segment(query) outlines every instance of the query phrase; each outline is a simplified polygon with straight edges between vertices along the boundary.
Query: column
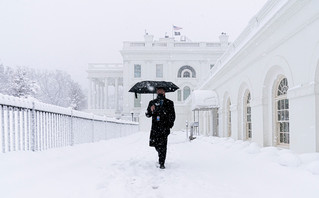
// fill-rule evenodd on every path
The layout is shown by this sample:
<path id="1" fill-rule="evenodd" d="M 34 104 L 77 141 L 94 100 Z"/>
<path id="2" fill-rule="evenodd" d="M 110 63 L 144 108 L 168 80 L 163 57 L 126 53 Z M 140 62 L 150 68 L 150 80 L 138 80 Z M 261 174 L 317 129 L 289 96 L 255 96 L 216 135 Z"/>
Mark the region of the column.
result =
<path id="1" fill-rule="evenodd" d="M 214 136 L 214 109 L 212 109 L 209 111 L 210 115 L 210 130 L 209 135 Z"/>
<path id="2" fill-rule="evenodd" d="M 118 94 L 118 78 L 115 78 L 115 96 L 116 108 L 116 112 L 120 111 L 119 110 L 118 106 L 119 108 Z"/>
<path id="3" fill-rule="evenodd" d="M 104 81 L 104 108 L 107 109 L 108 109 L 108 78 L 105 78 Z"/>
<path id="4" fill-rule="evenodd" d="M 96 98 L 97 96 L 96 101 L 96 109 L 99 109 L 100 107 L 100 86 L 98 80 L 96 83 Z"/>
<path id="5" fill-rule="evenodd" d="M 213 108 L 212 111 L 212 124 L 213 136 L 219 136 L 218 131 L 218 122 L 219 124 L 218 115 L 218 108 Z"/>
<path id="6" fill-rule="evenodd" d="M 99 109 L 102 109 L 102 99 L 103 101 L 102 94 L 103 96 L 102 91 L 103 87 L 102 86 L 100 80 L 99 83 Z"/>
<path id="7" fill-rule="evenodd" d="M 251 99 L 251 107 L 252 135 L 252 141 L 257 143 L 260 146 L 275 146 L 277 145 L 273 145 L 273 137 L 272 133 L 273 129 L 272 125 L 272 121 L 271 121 L 269 126 L 269 121 L 273 119 L 272 114 L 273 116 L 272 112 L 268 112 L 269 109 L 265 99 L 261 97 L 256 97 Z"/>
<path id="8" fill-rule="evenodd" d="M 225 120 L 225 116 L 223 107 L 221 107 L 218 109 L 219 119 L 219 123 L 218 127 L 219 127 L 218 131 L 219 133 L 219 137 L 225 137 L 225 124 L 226 124 Z"/>
<path id="9" fill-rule="evenodd" d="M 237 104 L 233 104 L 230 106 L 231 116 L 231 137 L 237 140 L 238 140 L 238 127 L 239 123 L 238 116 L 238 108 Z"/>
<path id="10" fill-rule="evenodd" d="M 289 105 L 289 109 L 290 141 L 290 149 L 295 152 L 301 153 L 310 152 L 318 152 L 318 125 L 317 120 L 318 112 L 315 110 L 318 110 L 318 92 L 316 93 L 318 89 L 318 85 L 313 83 L 314 82 L 310 82 L 295 87 L 289 88 L 288 93 Z"/>
<path id="11" fill-rule="evenodd" d="M 93 80 L 92 85 L 93 87 L 92 88 L 93 92 L 92 103 L 93 101 L 92 105 L 92 109 L 96 109 L 96 101 L 97 103 L 96 98 L 97 98 L 96 95 L 97 94 L 96 87 L 96 82 L 97 81 Z"/>
<path id="12" fill-rule="evenodd" d="M 104 92 L 105 88 L 104 86 L 105 86 L 103 82 L 103 80 L 101 80 L 101 96 L 102 100 L 101 107 L 103 109 L 105 109 L 105 104 L 104 106 L 105 100 L 105 92 L 104 94 L 105 90 Z"/>
<path id="13" fill-rule="evenodd" d="M 89 85 L 88 100 L 88 109 L 92 109 L 92 81 L 90 77 L 88 81 L 89 81 Z"/>

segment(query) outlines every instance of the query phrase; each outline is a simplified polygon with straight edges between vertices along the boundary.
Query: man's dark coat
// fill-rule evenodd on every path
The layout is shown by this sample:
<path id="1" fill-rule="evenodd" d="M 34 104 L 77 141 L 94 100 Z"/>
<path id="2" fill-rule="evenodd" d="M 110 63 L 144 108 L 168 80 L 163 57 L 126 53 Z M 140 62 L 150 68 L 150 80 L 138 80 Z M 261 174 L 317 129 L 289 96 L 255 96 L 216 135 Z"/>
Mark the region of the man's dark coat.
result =
<path id="1" fill-rule="evenodd" d="M 175 114 L 174 105 L 173 101 L 170 100 L 165 98 L 161 99 L 158 96 L 157 98 L 149 102 L 149 103 L 146 114 L 147 117 L 152 117 L 152 124 L 150 136 L 150 140 L 149 145 L 153 147 L 160 146 L 166 146 L 167 142 L 167 137 L 170 133 L 170 128 L 172 128 L 174 124 L 175 118 Z M 152 113 L 151 108 L 152 104 L 153 105 L 155 106 L 155 109 Z"/>

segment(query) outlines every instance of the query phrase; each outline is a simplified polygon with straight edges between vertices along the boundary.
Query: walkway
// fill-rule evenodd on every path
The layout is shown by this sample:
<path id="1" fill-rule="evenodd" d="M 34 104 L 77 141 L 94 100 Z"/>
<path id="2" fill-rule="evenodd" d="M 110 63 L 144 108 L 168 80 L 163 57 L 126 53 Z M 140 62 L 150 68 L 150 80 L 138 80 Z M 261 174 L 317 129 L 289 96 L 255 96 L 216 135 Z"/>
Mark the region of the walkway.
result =
<path id="1" fill-rule="evenodd" d="M 86 144 L 34 153 L 30 152 L 16 152 L 0 154 L 0 195 L 4 198 L 21 198 L 25 197 L 42 198 L 64 198 L 123 198 L 174 198 L 204 198 L 208 197 L 219 198 L 270 198 L 283 197 L 298 198 L 303 197 L 312 198 L 319 197 L 319 165 L 319 153 L 313 154 L 295 155 L 288 151 L 280 151 L 275 148 L 266 148 L 260 149 L 256 144 L 228 139 L 208 137 L 200 137 L 191 142 L 185 142 L 185 134 L 181 132 L 175 132 L 170 135 L 167 161 L 165 170 L 158 169 L 156 163 L 157 159 L 155 149 L 148 147 L 148 133 L 138 133 L 124 138 L 114 139 L 92 144 Z"/>

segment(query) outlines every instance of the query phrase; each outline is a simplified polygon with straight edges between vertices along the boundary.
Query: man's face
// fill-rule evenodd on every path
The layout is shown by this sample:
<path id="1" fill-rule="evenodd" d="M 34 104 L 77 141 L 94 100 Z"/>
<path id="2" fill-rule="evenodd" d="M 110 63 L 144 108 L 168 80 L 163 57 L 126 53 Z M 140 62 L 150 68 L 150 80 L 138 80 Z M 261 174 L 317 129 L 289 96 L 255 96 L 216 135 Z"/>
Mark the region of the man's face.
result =
<path id="1" fill-rule="evenodd" d="M 158 89 L 157 90 L 157 94 L 161 94 L 165 95 L 165 90 L 161 88 L 160 88 Z"/>

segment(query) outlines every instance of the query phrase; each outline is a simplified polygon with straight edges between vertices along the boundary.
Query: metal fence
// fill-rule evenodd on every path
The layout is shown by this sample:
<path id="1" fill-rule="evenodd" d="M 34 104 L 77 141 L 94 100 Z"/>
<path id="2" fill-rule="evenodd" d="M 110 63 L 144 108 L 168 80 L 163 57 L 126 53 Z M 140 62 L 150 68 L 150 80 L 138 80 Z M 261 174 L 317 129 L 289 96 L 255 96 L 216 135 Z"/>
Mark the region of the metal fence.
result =
<path id="1" fill-rule="evenodd" d="M 28 100 L 0 94 L 0 143 L 2 152 L 19 151 L 39 151 L 59 147 L 70 146 L 77 144 L 93 142 L 119 137 L 127 136 L 138 131 L 138 124 L 133 122 L 117 120 L 70 109 Z"/>

